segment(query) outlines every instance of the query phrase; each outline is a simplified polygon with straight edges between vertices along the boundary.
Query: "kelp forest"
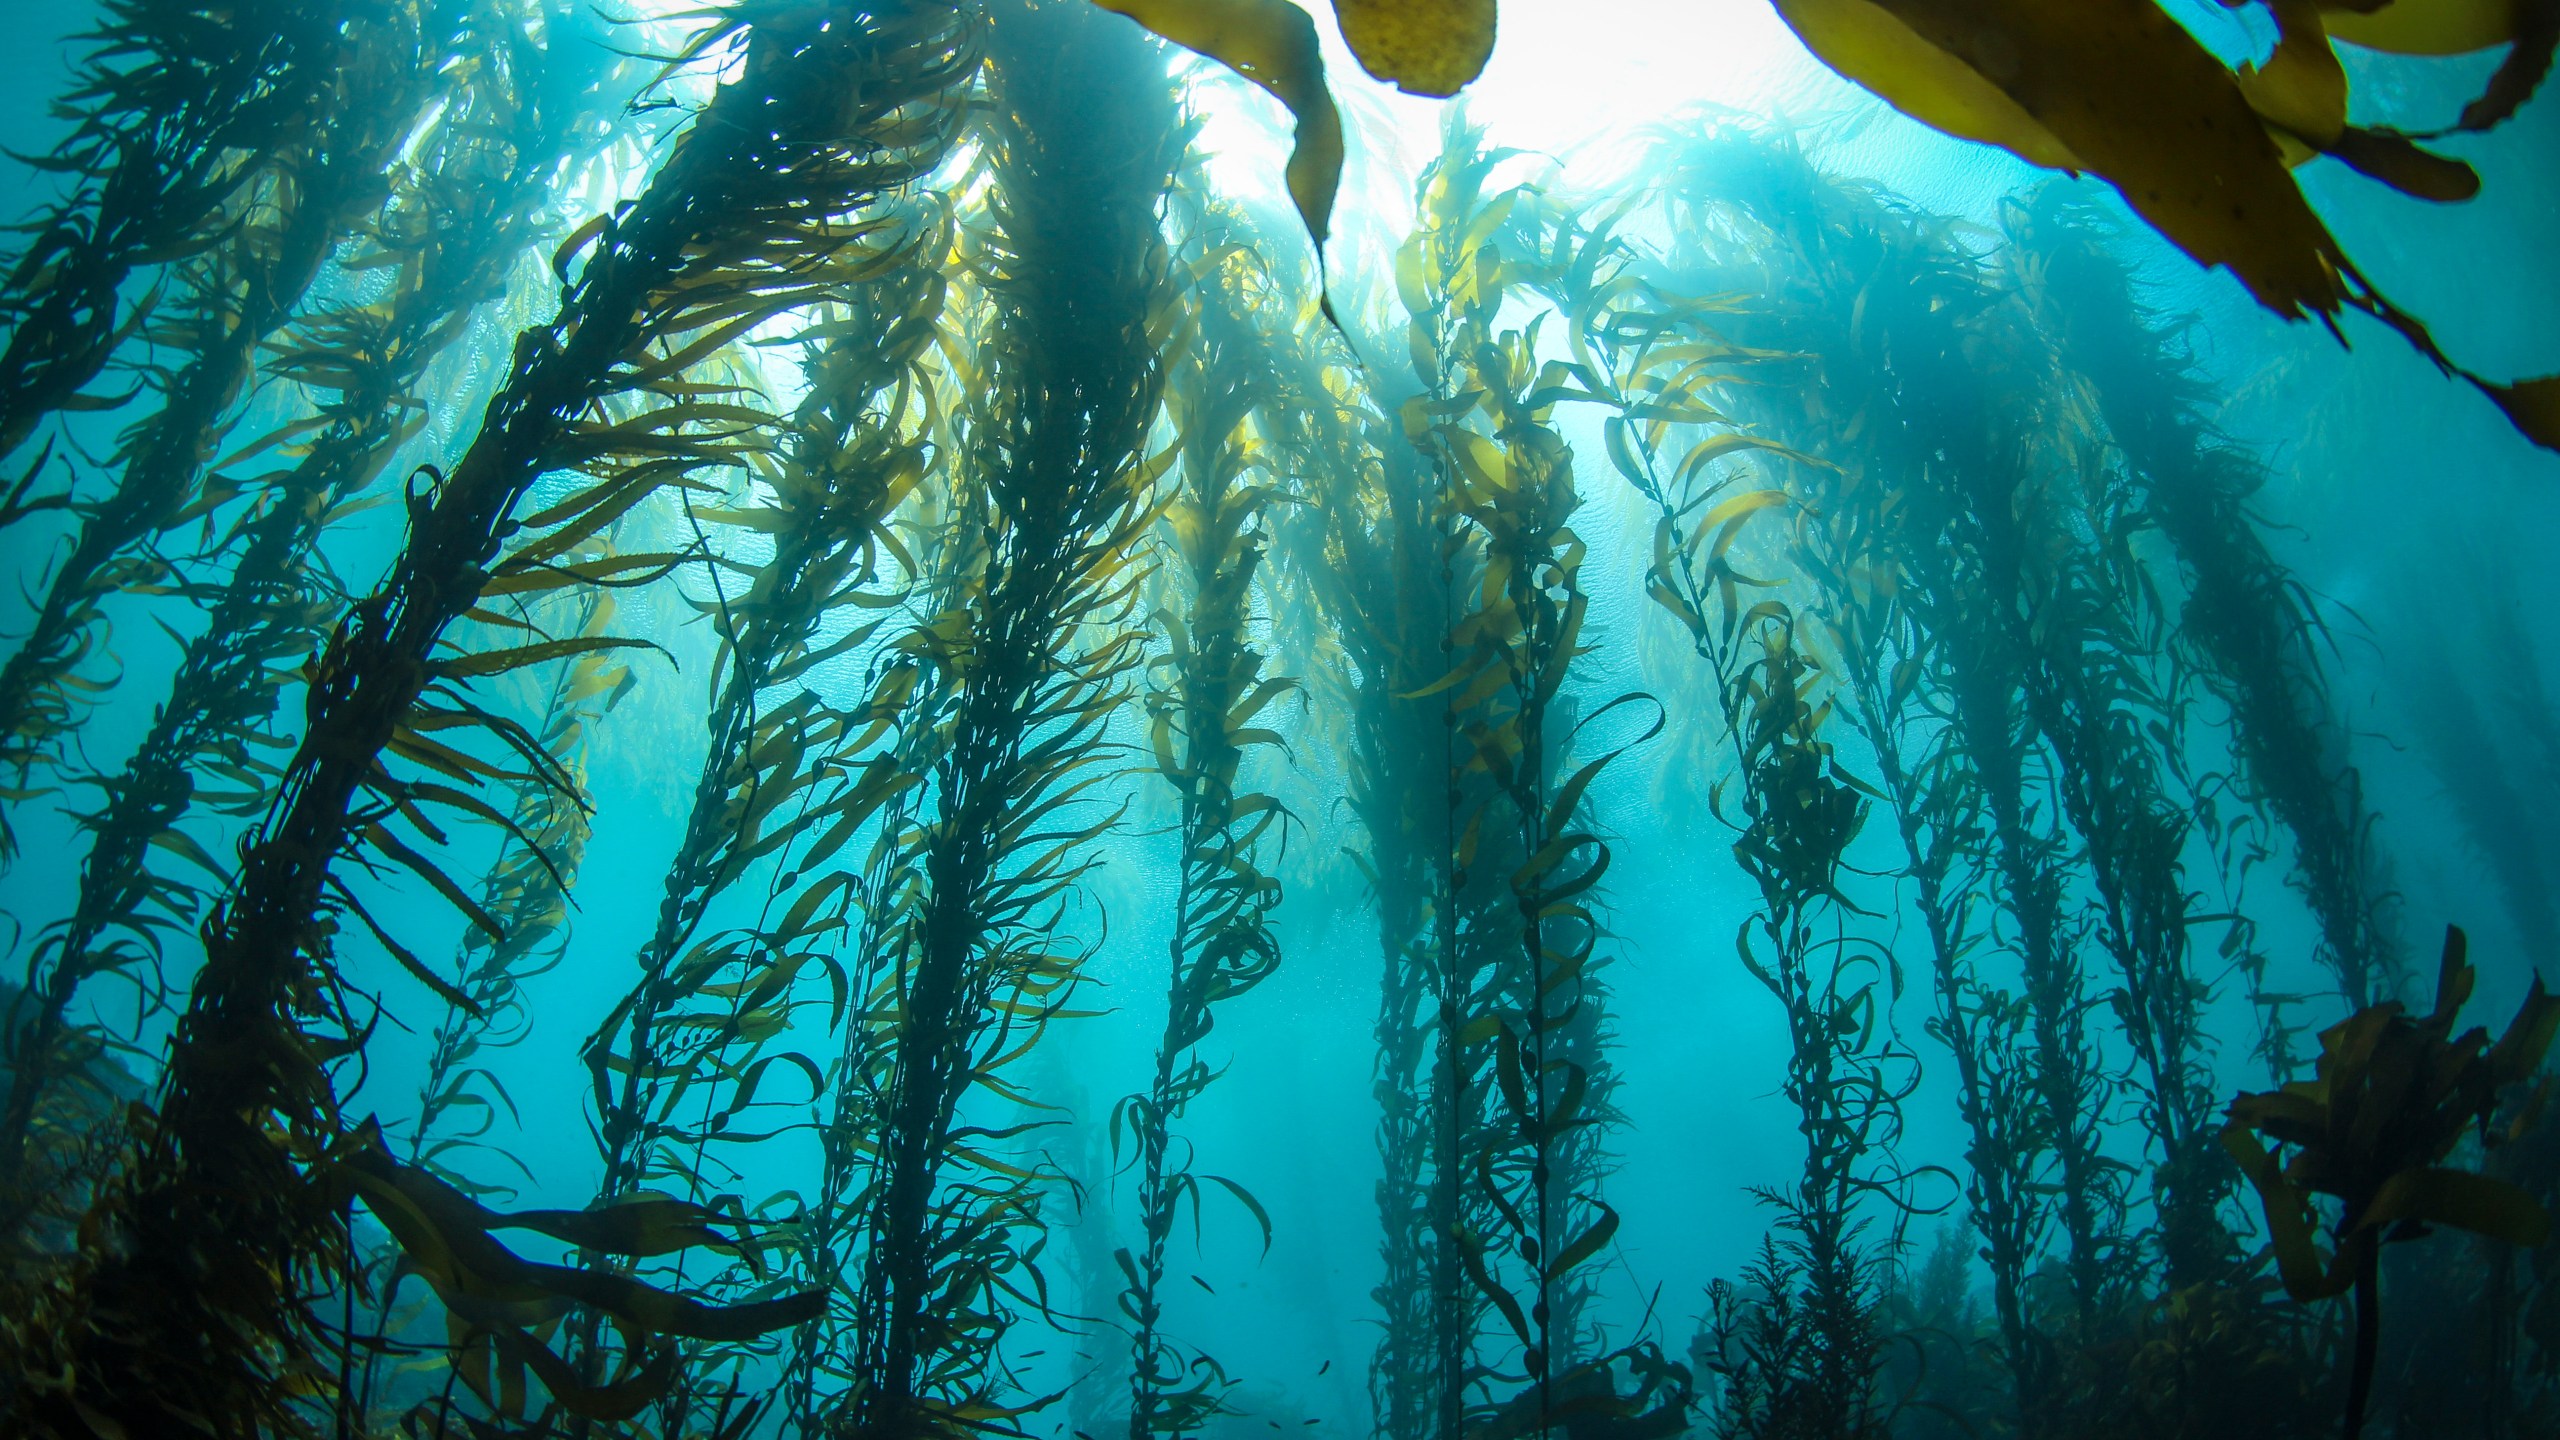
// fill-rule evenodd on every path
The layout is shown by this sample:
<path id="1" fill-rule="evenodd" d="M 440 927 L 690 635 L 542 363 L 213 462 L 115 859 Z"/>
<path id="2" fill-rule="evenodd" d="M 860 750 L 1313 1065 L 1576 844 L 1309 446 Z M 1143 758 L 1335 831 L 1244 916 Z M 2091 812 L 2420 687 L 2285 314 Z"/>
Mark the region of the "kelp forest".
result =
<path id="1" fill-rule="evenodd" d="M 2515 1440 L 2560 1434 L 2560 820 L 2547 536 L 2560 518 L 2552 0 L 1366 0 L 71 0 L 11 10 L 0 313 L 0 1434 L 60 1440 L 1002 1440 L 1992 1440 Z"/>

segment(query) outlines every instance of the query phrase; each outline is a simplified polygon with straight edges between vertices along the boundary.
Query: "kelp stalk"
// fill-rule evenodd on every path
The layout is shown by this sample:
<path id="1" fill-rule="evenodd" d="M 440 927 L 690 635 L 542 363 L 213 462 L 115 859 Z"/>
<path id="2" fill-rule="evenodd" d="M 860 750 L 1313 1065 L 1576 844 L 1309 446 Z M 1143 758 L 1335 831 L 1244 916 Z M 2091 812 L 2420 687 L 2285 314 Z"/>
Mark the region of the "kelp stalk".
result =
<path id="1" fill-rule="evenodd" d="M 385 24 L 394 8 L 377 0 L 300 0 L 250 7 L 196 0 L 107 0 L 79 81 L 56 112 L 77 121 L 70 136 L 37 168 L 71 178 L 71 194 L 19 229 L 31 236 L 0 283 L 0 312 L 11 334 L 0 356 L 0 459 L 15 454 L 50 413 L 110 408 L 117 397 L 83 394 L 150 314 L 149 297 L 127 309 L 121 295 L 135 273 L 187 259 L 227 240 L 228 207 L 325 116 L 336 70 L 344 61 L 348 27 Z"/>
<path id="2" fill-rule="evenodd" d="M 280 170 L 254 193 L 228 242 L 181 267 L 188 301 L 182 315 L 157 319 L 152 334 L 187 357 L 156 386 L 162 404 L 123 433 L 114 460 L 118 473 L 110 493 L 73 506 L 80 519 L 69 548 L 53 565 L 29 629 L 0 670 L 0 761 L 24 777 L 81 718 L 81 692 L 96 687 L 77 670 L 102 643 L 107 599 L 160 578 L 164 567 L 142 551 L 150 539 L 227 499 L 231 483 L 206 471 L 240 395 L 256 373 L 260 345 L 290 322 L 337 245 L 387 198 L 387 169 L 443 82 L 464 0 L 390 6 L 349 17 L 327 62 L 328 81 L 293 133 L 276 140 Z M 0 862 L 5 862 L 16 838 L 0 823 Z"/>
<path id="3" fill-rule="evenodd" d="M 267 438 L 266 446 L 299 446 L 293 465 L 257 482 L 258 495 L 223 547 L 238 555 L 222 588 L 186 586 L 210 602 L 204 628 L 192 638 L 147 736 L 119 773 L 96 779 L 106 804 L 82 821 L 91 838 L 71 912 L 30 957 L 29 1012 L 10 1017 L 11 1088 L 0 1122 L 0 1174 L 12 1172 L 75 997 L 93 977 L 131 971 L 158 956 L 160 930 L 198 918 L 198 886 L 150 870 L 150 852 L 163 849 L 220 874 L 177 824 L 199 800 L 231 813 L 257 813 L 279 771 L 265 756 L 280 691 L 307 656 L 326 643 L 342 593 L 313 548 L 335 521 L 359 507 L 393 453 L 425 423 L 418 381 L 494 293 L 535 233 L 561 159 L 603 134 L 601 88 L 616 68 L 597 38 L 556 19 L 542 35 L 529 34 L 511 3 L 480 6 L 466 35 L 456 90 L 401 164 L 405 184 L 347 261 L 356 271 L 390 271 L 390 295 L 299 319 L 266 372 L 335 391 L 313 414 Z M 231 785 L 209 794 L 197 777 L 209 772 Z"/>
<path id="4" fill-rule="evenodd" d="M 1176 792 L 1181 855 L 1165 1019 L 1149 1089 L 1121 1101 L 1112 1130 L 1133 1136 L 1139 1159 L 1138 1210 L 1142 1242 L 1121 1307 L 1133 1325 L 1130 1440 L 1195 1433 L 1220 1412 L 1225 1373 L 1210 1356 L 1186 1354 L 1161 1328 L 1167 1250 L 1184 1202 L 1201 1207 L 1204 1182 L 1221 1186 L 1265 1222 L 1260 1204 L 1232 1180 L 1191 1170 L 1174 1126 L 1217 1073 L 1198 1053 L 1214 1027 L 1214 1007 L 1248 992 L 1277 970 L 1282 955 L 1266 919 L 1280 897 L 1264 861 L 1287 817 L 1273 797 L 1242 787 L 1245 766 L 1256 750 L 1280 743 L 1261 712 L 1298 686 L 1289 677 L 1268 675 L 1252 634 L 1257 577 L 1268 544 L 1265 515 L 1273 500 L 1251 416 L 1270 401 L 1254 311 L 1270 298 L 1268 279 L 1235 238 L 1233 217 L 1209 209 L 1200 217 L 1187 261 L 1194 325 L 1168 387 L 1168 411 L 1179 435 L 1178 488 L 1165 507 L 1174 597 L 1184 611 L 1160 610 L 1156 618 L 1168 645 L 1148 705 L 1155 770 Z"/>
<path id="5" fill-rule="evenodd" d="M 323 1039 L 322 1027 L 342 1023 L 331 955 L 331 864 L 381 823 L 367 792 L 402 795 L 380 758 L 408 730 L 430 685 L 563 654 L 554 646 L 462 665 L 434 658 L 445 632 L 476 604 L 515 506 L 542 473 L 614 447 L 608 433 L 582 424 L 602 397 L 645 380 L 647 341 L 688 328 L 688 277 L 757 261 L 785 267 L 797 257 L 778 242 L 811 214 L 834 214 L 913 179 L 941 153 L 898 132 L 894 122 L 912 102 L 941 93 L 952 61 L 950 12 L 871 14 L 760 6 L 728 12 L 695 41 L 694 54 L 749 29 L 737 65 L 639 198 L 600 226 L 554 321 L 520 336 L 506 377 L 469 449 L 435 492 L 412 500 L 409 543 L 381 586 L 348 616 L 312 672 L 307 731 L 278 800 L 205 928 L 206 961 L 175 1041 L 158 1111 L 136 1142 L 128 1179 L 101 1204 L 73 1280 L 10 1339 L 45 1350 L 11 1365 L 8 1410 L 40 1433 L 83 1434 L 95 1412 L 138 1434 L 200 1421 L 237 1431 L 290 1423 L 311 1324 L 303 1277 L 332 1264 L 342 1226 L 326 1167 L 342 1147 L 326 1065 L 354 1042 Z M 595 498 L 549 521 L 594 516 Z"/>
<path id="6" fill-rule="evenodd" d="M 858 1294 L 855 1376 L 846 1401 L 855 1433 L 882 1437 L 961 1433 L 1007 1415 L 991 1353 L 1008 1292 L 1025 1284 L 1023 1242 L 1039 1224 L 1037 1177 L 983 1152 L 1010 1132 L 965 1124 L 962 1102 L 1040 1036 L 1075 980 L 1077 958 L 1051 924 L 1110 820 L 1064 814 L 1098 781 L 1099 733 L 1141 657 L 1131 620 L 1155 466 L 1144 451 L 1163 383 L 1161 356 L 1172 294 L 1157 208 L 1178 162 L 1180 133 L 1160 58 L 1116 16 L 1056 2 L 1001 5 L 989 21 L 991 216 L 972 256 L 994 313 L 956 381 L 966 394 L 956 480 L 975 555 L 915 647 L 928 665 L 951 675 L 943 714 L 919 720 L 939 731 L 925 778 L 936 805 L 914 834 L 916 891 L 865 980 L 894 978 L 900 1003 L 883 1019 L 895 1029 L 864 1077 L 879 1124 Z"/>

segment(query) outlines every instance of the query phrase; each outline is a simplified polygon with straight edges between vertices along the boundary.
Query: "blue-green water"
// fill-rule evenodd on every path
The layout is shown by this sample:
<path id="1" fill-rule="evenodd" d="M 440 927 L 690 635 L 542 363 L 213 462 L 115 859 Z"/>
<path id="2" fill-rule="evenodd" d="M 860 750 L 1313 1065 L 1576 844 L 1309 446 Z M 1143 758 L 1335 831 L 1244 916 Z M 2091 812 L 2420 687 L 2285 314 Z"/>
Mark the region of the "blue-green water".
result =
<path id="1" fill-rule="evenodd" d="M 2339 338 L 2201 270 L 2093 182 L 2052 176 L 1917 126 L 1821 69 L 1759 0 L 1688 7 L 1514 4 L 1486 75 L 1452 107 L 1385 92 L 1333 64 L 1351 159 L 1328 255 L 1337 335 L 1279 187 L 1284 117 L 1233 77 L 1143 46 L 1108 16 L 1007 41 L 949 142 L 906 186 L 841 206 L 883 227 L 848 240 L 881 262 L 803 273 L 680 337 L 640 332 L 593 427 L 707 404 L 678 427 L 721 446 L 542 557 L 572 584 L 501 584 L 431 657 L 458 666 L 446 697 L 505 722 L 397 753 L 427 810 L 372 810 L 317 907 L 360 1039 L 321 1091 L 341 1134 L 378 1121 L 388 1154 L 497 1208 L 578 1210 L 646 1192 L 712 1205 L 722 1241 L 669 1247 L 635 1273 L 714 1303 L 825 1298 L 822 1318 L 685 1343 L 673 1396 L 619 1419 L 452 1369 L 470 1288 L 383 1219 L 391 1200 L 339 1192 L 362 1285 L 317 1281 L 321 1319 L 393 1336 L 323 1428 L 393 1434 L 403 1412 L 588 1433 L 712 1434 L 724 1388 L 759 1406 L 742 1433 L 942 1434 L 853 1378 L 886 1374 L 884 1293 L 921 1294 L 926 1355 L 950 1367 L 913 1385 L 964 1420 L 1039 1435 L 1127 1430 L 1134 1334 L 1153 1307 L 1158 1434 L 2327 1434 L 2342 1397 L 2348 1304 L 2277 1288 L 2260 1202 L 2215 1138 L 2233 1096 L 2306 1075 L 2346 984 L 2425 1011 L 2447 925 L 2467 930 L 2479 983 L 2463 1015 L 2495 1033 L 2552 973 L 2559 844 L 2540 539 L 2560 521 L 2560 464 L 2380 324 L 2350 315 Z M 413 59 L 409 109 L 375 167 L 390 201 L 351 202 L 321 265 L 182 466 L 197 504 L 166 507 L 120 556 L 54 718 L 24 722 L 0 889 L 13 977 L 43 989 L 54 935 L 107 889 L 85 826 L 125 774 L 250 544 L 321 430 L 255 444 L 349 392 L 295 364 L 333 319 L 439 298 L 453 317 L 407 394 L 416 433 L 383 447 L 295 582 L 318 608 L 256 678 L 246 751 L 279 767 L 317 714 L 302 659 L 404 572 L 410 513 L 471 474 L 521 333 L 543 333 L 615 205 L 653 203 L 686 109 L 746 71 L 696 67 L 651 89 L 545 4 L 420 7 L 464 65 Z M 2371 281 L 2481 375 L 2554 370 L 2560 111 L 2546 94 L 2492 133 L 2444 142 L 2475 164 L 2481 197 L 2432 207 L 2317 160 L 2300 174 Z M 2452 1227 L 2389 1272 L 2374 1434 L 2542 1434 L 2556 1396 L 2550 1251 L 2477 1241 Z M 151 951 L 70 995 L 61 1017 L 107 1057 L 81 1060 L 118 1103 L 164 1096 L 216 910 L 277 800 L 277 776 L 199 762 L 197 802 L 140 855 L 190 893 L 144 900 L 132 943 Z M 367 260 L 432 191 L 460 115 L 580 44 L 592 121 L 534 179 L 478 294 L 441 296 Z M 1264 487 L 1230 639 L 1284 682 L 1238 729 L 1237 769 L 1286 818 L 1193 835 L 1164 735 L 1192 737 L 1209 476 Z M 148 427 L 190 336 L 148 329 L 91 388 L 129 403 L 50 416 L 7 473 L 69 487 L 1 532 L 14 653 L 95 510 L 135 469 L 121 426 Z M 2088 295 L 2052 284 L 2020 216 L 2064 214 L 2105 275 L 2131 278 L 2134 333 L 2162 338 L 2165 409 L 2244 499 L 2195 527 L 2061 335 Z M 1681 336 L 1735 346 L 1645 461 L 1743 434 L 1767 445 L 1683 473 L 1665 490 L 1684 535 L 1734 520 L 1721 599 L 1706 545 L 1681 569 L 1611 427 L 1640 388 L 1631 332 L 1584 324 L 1715 304 Z M 1174 971 L 1204 952 L 1178 921 L 1250 872 L 1231 912 L 1275 960 L 1176 1052 L 1207 1081 L 1169 1119 L 1159 1173 L 1195 1176 L 1146 1278 L 1150 1152 L 1121 1108 L 1156 1082 Z M 17 1189 L 53 1187 L 12 1262 L 34 1277 L 59 1262 L 83 1207 L 116 1216 L 68 1157 L 84 1136 L 117 1174 L 122 1121 L 107 1106 L 46 1113 Z M 2282 672 L 2252 671 L 2189 604 L 2207 541 L 2240 535 L 2292 620 L 2277 624 Z M 670 1343 L 614 1307 L 511 1295 L 481 1326 L 547 1346 L 601 1381 Z M 16 6 L 0 141 L 48 153 L 65 127 L 44 117 L 82 52 L 68 8 Z M 933 954 L 996 987 L 953 1009 L 982 1073 L 928 1124 L 914 995 Z M 923 1123 L 934 1161 L 920 1182 L 940 1254 L 983 1262 L 999 1284 L 899 1290 L 895 1146 Z M 2453 113 L 2489 67 L 2350 54 L 2359 107 L 2422 126 Z M 554 443 L 510 503 L 535 540 L 656 450 Z M 1847 1244 L 1855 1320 L 1770 1322 L 1763 1243 Z M 1737 842 L 1790 831 L 1781 802 L 1814 792 L 1862 815 L 1784 905 Z M 2306 840 L 2233 696 L 2274 695 L 2304 738 L 2328 841 Z M 825 430 L 813 357 L 920 315 L 918 341 Z M 2158 1168 L 2174 1144 L 2200 1158 L 2210 1264 L 2175 1273 Z M 1614 219 L 1628 287 L 1597 310 L 1532 261 Z M 2011 1273 L 2027 1312 L 2004 1332 L 1981 1167 L 2006 1163 L 2032 1217 Z M 1806 1187 L 1807 1135 L 1871 1076 L 1883 1098 L 1843 1157 L 1840 1199 Z M 1778 635 L 1814 665 L 1797 728 L 1736 723 Z M 2357 857 L 2341 903 L 2373 925 L 2370 955 L 2343 960 L 2302 857 L 2322 842 Z M 1414 333 L 1509 339 L 1523 397 L 1538 384 L 1574 393 L 1503 410 L 1483 351 L 1417 364 Z M 704 776 L 719 727 L 803 714 L 833 726 Z M 2095 774 L 2135 793 L 2146 853 L 2109 861 L 2091 835 L 2119 811 L 2073 807 Z M 794 551 L 815 514 L 793 487 L 907 487 L 843 502 L 869 539 Z M 1042 895 L 964 944 L 924 927 L 1028 874 Z M 2024 864 L 2076 988 L 2038 1012 Z M 225 239 L 125 281 L 125 304 L 206 284 Z M 513 979 L 425 871 L 524 932 Z M 1038 954 L 1055 1014 L 1027 1029 L 997 962 Z M 1986 1158 L 1971 1095 L 1998 1089 L 2019 1114 L 2018 1157 Z M 800 610 L 759 589 L 793 556 L 844 565 Z M 1852 1003 L 1793 1027 L 1758 961 Z M 2257 12 L 2170 6 L 2219 47 L 2262 45 Z M 1752 1389 L 1856 1371 L 1854 1416 Z M 1060 99 L 1045 65 L 1089 54 L 1121 107 Z M 489 675 L 460 658 L 582 633 L 634 643 L 530 655 Z M 486 1232 L 544 1263 L 630 1264 L 530 1230 Z M 1581 628 L 1537 663 L 1552 689 L 1503 683 L 1541 633 L 1516 613 Z M 1017 577 L 1116 532 L 1063 598 Z M 776 683 L 740 691 L 737 651 L 796 636 Z M 513 25 L 550 45 L 502 82 L 485 29 Z M 1533 584 L 1481 587 L 1496 538 L 1536 551 Z M 240 190 L 242 235 L 298 182 L 280 165 Z M 1984 775 L 2001 745 L 2018 764 L 2014 847 Z M 1458 245 L 1473 273 L 1398 265 L 1411 234 Z M 2038 1084 L 2059 1069 L 2085 1077 L 2065 1141 Z M 633 1068 L 636 1010 L 689 1071 Z M 1879 736 L 1948 790 L 1896 791 Z M 1083 756 L 1074 773 L 1034 774 L 1021 757 L 1047 740 Z M 12 172 L 11 212 L 35 213 L 61 182 Z M 2559 1196 L 2531 1123 L 2517 1184 Z M 669 12 L 618 32 L 634 49 L 680 43 Z M 1420 1149 L 1382 1149 L 1381 1114 L 1422 1117 Z M 2103 1247 L 2104 1283 L 2075 1279 L 2073 1225 Z M 1792 1334 L 1809 1349 L 1755 1369 L 1752 1335 Z M 462 984 L 493 1010 L 474 1020 L 412 970 Z M 1897 698 L 1882 721 L 1858 697 L 1862 665 Z M 1889 616 L 1883 634 L 1851 633 L 1844 596 Z M 1556 1315 L 1548 1390 L 1525 1354 Z M 1927 808 L 1928 867 L 1896 819 Z M 2116 1393 L 2190 1396 L 2173 1420 Z M 383 97 L 317 101 L 324 127 Z M 1695 629 L 1653 589 L 1693 586 Z M 1480 196 L 1452 198 L 1447 177 L 1481 165 Z"/>

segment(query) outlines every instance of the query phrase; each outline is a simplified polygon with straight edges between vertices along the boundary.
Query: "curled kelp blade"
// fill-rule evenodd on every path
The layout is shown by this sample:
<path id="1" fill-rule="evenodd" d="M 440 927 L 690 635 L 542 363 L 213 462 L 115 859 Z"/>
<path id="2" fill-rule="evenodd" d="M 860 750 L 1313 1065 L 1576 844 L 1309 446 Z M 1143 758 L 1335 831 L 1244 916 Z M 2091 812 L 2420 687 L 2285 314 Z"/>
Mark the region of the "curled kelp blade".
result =
<path id="1" fill-rule="evenodd" d="M 2230 71 L 2150 0 L 2089 0 L 2066 6 L 2014 0 L 1775 0 L 1781 15 L 1823 62 L 1922 122 L 2009 150 L 2031 163 L 2090 172 L 2112 183 L 2147 221 L 2200 263 L 2230 268 L 2262 303 L 2288 317 L 2334 313 L 2348 297 L 2344 255 L 2291 178 L 2280 151 Z"/>
<path id="2" fill-rule="evenodd" d="M 2264 62 L 2242 64 L 2232 76 L 2242 95 L 2263 120 L 2288 165 L 2298 165 L 2324 153 L 2334 157 L 2365 175 L 2413 197 L 2444 203 L 2464 202 L 2477 196 L 2481 182 L 2469 164 L 2426 150 L 2402 132 L 2348 124 L 2349 83 L 2317 0 L 2265 0 L 2279 31 L 2277 44 Z"/>
<path id="3" fill-rule="evenodd" d="M 2511 118 L 2547 78 L 2560 45 L 2560 0 L 2340 0 L 2324 0 L 2322 11 L 2329 35 L 2347 43 L 2395 54 L 2429 56 L 2469 54 L 2508 44 L 2513 47 L 2452 128 L 2456 132 L 2488 130 Z"/>
<path id="4" fill-rule="evenodd" d="M 2033 164 L 2096 175 L 2112 184 L 2150 225 L 2200 264 L 2229 268 L 2261 303 L 2287 318 L 2333 318 L 2342 308 L 2360 309 L 2389 325 L 2448 374 L 2480 388 L 2535 444 L 2560 450 L 2560 377 L 2497 385 L 2446 357 L 2423 323 L 2375 291 L 2304 197 L 2289 166 L 2321 150 L 2408 193 L 2440 201 L 2468 199 L 2479 187 L 2468 166 L 2421 149 L 2404 135 L 2345 124 L 2346 79 L 2328 40 L 2337 16 L 2308 0 L 2267 0 L 2283 34 L 2269 59 L 2235 74 L 2152 0 L 2089 0 L 2062 6 L 2035 0 L 1773 0 L 1782 16 L 1819 60 L 1912 117 L 1952 135 L 2001 147 Z M 2518 15 L 2528 15 L 2560 0 L 2516 0 Z"/>
<path id="5" fill-rule="evenodd" d="M 648 1256 L 721 1241 L 706 1225 L 710 1211 L 668 1197 L 648 1196 L 635 1203 L 589 1212 L 536 1211 L 512 1215 L 492 1210 L 427 1170 L 398 1163 L 377 1143 L 358 1144 L 338 1168 L 337 1177 L 351 1196 L 360 1197 L 396 1239 L 409 1262 L 451 1304 L 513 1307 L 509 1314 L 550 1312 L 569 1304 L 585 1304 L 649 1334 L 709 1341 L 742 1341 L 808 1321 L 824 1307 L 823 1291 L 806 1291 L 736 1304 L 712 1304 L 640 1282 L 624 1274 L 526 1261 L 488 1233 L 497 1228 L 530 1228 L 576 1243 L 598 1242 L 620 1252 Z"/>
<path id="6" fill-rule="evenodd" d="M 1283 0 L 1093 0 L 1100 7 L 1125 16 L 1164 40 L 1216 61 L 1279 99 L 1295 117 L 1295 137 L 1285 177 L 1293 203 L 1321 257 L 1344 164 L 1344 137 L 1327 83 L 1317 34 L 1310 16 Z"/>

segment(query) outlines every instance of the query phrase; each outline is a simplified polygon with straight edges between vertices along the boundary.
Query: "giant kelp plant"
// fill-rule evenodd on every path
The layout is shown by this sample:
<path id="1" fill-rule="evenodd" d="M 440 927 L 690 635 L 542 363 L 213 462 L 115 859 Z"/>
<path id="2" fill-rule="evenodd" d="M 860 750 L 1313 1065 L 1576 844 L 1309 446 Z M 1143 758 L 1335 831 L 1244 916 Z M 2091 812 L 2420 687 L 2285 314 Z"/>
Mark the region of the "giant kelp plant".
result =
<path id="1" fill-rule="evenodd" d="M 0 284 L 0 531 L 24 565 L 0 676 L 0 877 L 19 980 L 0 988 L 0 1430 L 46 1437 L 1217 1437 L 1362 1429 L 1390 1440 L 2536 1435 L 2560 1409 L 2560 1284 L 2548 975 L 2542 670 L 2518 601 L 2482 640 L 2385 664 L 2387 704 L 2361 694 L 2356 613 L 2319 592 L 2324 559 L 2269 519 L 2328 478 L 2240 438 L 2215 375 L 2239 340 L 2161 300 L 2144 226 L 2281 314 L 2374 319 L 2530 439 L 2554 443 L 2553 382 L 2482 379 L 2359 268 L 2293 176 L 2318 157 L 2439 204 L 2485 188 L 2446 146 L 2523 110 L 2560 42 L 2560 6 L 2228 0 L 2248 43 L 2155 0 L 1774 0 L 1807 49 L 1917 120 L 2116 187 L 2045 181 L 1941 215 L 1854 171 L 1870 124 L 1663 113 L 1604 167 L 1502 147 L 1496 108 L 1448 110 L 1408 167 L 1374 106 L 1346 129 L 1311 16 L 1282 0 L 751 0 L 623 14 L 550 0 L 99 0 Z M 2408 725 L 2527 953 L 2478 970 L 2453 931 L 2428 1014 L 2407 1008 L 2392 861 L 2433 819 L 2381 813 L 2403 761 L 2368 730 Z M 1342 38 L 1380 80 L 1447 96 L 1485 65 L 1495 5 L 1337 3 Z M 2507 46 L 2445 135 L 2346 111 L 2350 74 Z M 1262 106 L 1294 127 L 1276 177 L 1237 138 Z M 2526 992 L 2502 1035 L 2460 1026 L 2474 990 Z"/>

